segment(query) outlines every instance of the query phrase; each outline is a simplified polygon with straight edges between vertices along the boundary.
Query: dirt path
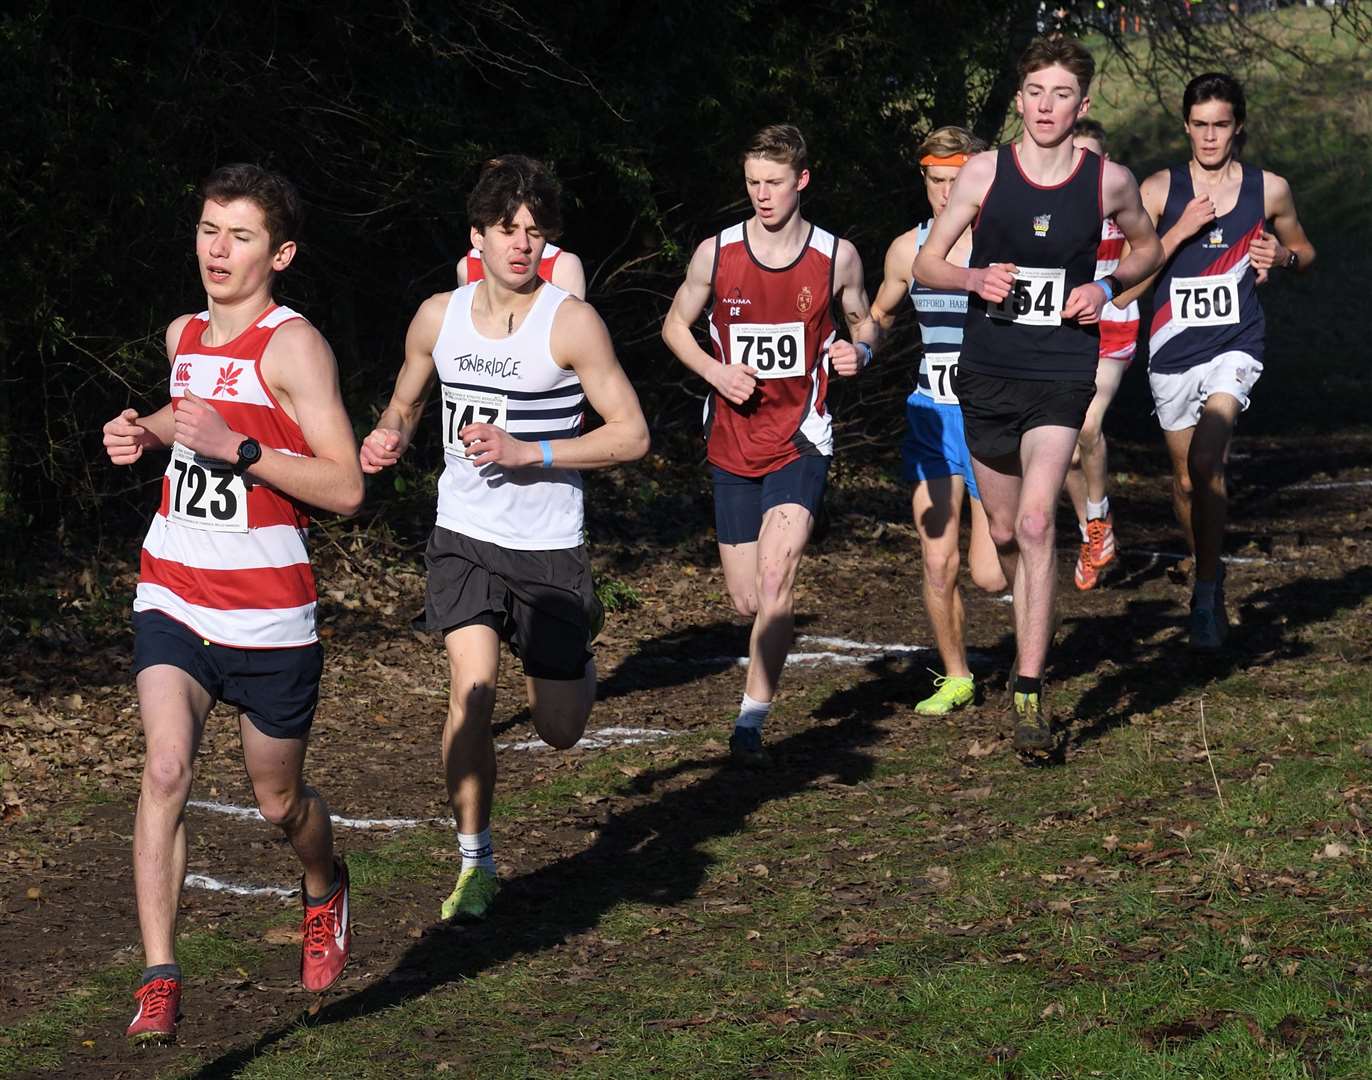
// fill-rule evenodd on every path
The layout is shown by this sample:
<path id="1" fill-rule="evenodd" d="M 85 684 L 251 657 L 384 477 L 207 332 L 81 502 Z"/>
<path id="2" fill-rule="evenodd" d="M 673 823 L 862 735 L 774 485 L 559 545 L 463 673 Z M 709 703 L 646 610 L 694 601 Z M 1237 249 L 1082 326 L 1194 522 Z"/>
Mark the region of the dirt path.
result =
<path id="1" fill-rule="evenodd" d="M 1239 623 L 1231 651 L 1210 665 L 1193 664 L 1182 652 L 1186 588 L 1168 579 L 1178 545 L 1160 478 L 1135 476 L 1127 447 L 1115 457 L 1122 563 L 1105 588 L 1081 595 L 1070 586 L 1072 550 L 1060 558 L 1062 624 L 1048 675 L 1079 701 L 1071 766 L 1089 775 L 1087 748 L 1133 714 L 1163 707 L 1225 671 L 1297 661 L 1333 614 L 1372 593 L 1372 443 L 1354 440 L 1301 460 L 1282 444 L 1242 443 L 1236 455 L 1229 595 Z M 743 818 L 758 804 L 737 775 L 718 768 L 740 687 L 746 628 L 729 608 L 707 545 L 640 558 L 602 549 L 602 569 L 636 589 L 642 606 L 613 615 L 596 651 L 603 686 L 590 726 L 595 742 L 566 754 L 520 746 L 534 737 L 522 708 L 517 664 L 503 665 L 497 721 L 501 791 L 518 794 L 513 811 L 495 822 L 502 873 L 516 895 L 536 902 L 551 867 L 584 857 L 609 830 L 660 830 L 674 792 L 715 783 L 720 814 Z M 7 1024 L 43 1009 L 113 965 L 138 962 L 128 848 L 141 759 L 135 701 L 126 677 L 127 641 L 58 625 L 0 679 L 0 746 L 9 765 L 0 851 L 0 1005 Z M 766 784 L 771 796 L 830 780 L 852 764 L 843 740 L 858 731 L 863 753 L 874 759 L 922 739 L 911 705 L 926 692 L 931 637 L 920 606 L 917 558 L 900 488 L 853 485 L 833 492 L 829 530 L 803 568 L 797 640 L 768 740 L 788 747 Z M 340 817 L 407 820 L 368 827 L 355 822 L 338 826 L 340 847 L 355 858 L 405 833 L 429 839 L 416 856 L 456 865 L 447 830 L 436 748 L 446 691 L 446 667 L 436 642 L 407 628 L 423 585 L 412 565 L 383 569 L 357 555 L 347 561 L 327 547 L 321 551 L 328 670 L 308 771 Z M 213 719 L 198 765 L 191 824 L 190 870 L 200 884 L 185 891 L 181 931 L 218 930 L 263 944 L 263 922 L 287 923 L 297 901 L 257 890 L 291 890 L 298 870 L 287 847 L 251 813 L 233 719 L 221 711 Z M 196 1012 L 182 1043 L 213 1057 L 252 1040 L 303 1004 L 289 932 L 267 930 L 265 965 L 207 987 L 189 973 Z M 357 910 L 357 952 L 340 991 L 370 993 L 432 929 L 440 896 L 428 885 L 388 884 L 383 909 Z M 632 740 L 647 753 L 647 764 L 620 770 L 650 780 L 623 798 L 538 797 L 539 790 L 594 766 L 605 750 Z M 973 667 L 990 687 L 1001 681 L 1012 651 L 1006 599 L 965 593 Z M 131 1056 L 112 1031 L 89 1046 L 72 1047 L 63 1075 L 142 1075 L 178 1051 Z M 957 721 L 967 737 L 994 743 L 1002 696 L 994 691 Z M 528 948 L 553 947 L 570 933 L 566 926 Z M 131 569 L 124 566 L 115 585 L 129 586 Z"/>

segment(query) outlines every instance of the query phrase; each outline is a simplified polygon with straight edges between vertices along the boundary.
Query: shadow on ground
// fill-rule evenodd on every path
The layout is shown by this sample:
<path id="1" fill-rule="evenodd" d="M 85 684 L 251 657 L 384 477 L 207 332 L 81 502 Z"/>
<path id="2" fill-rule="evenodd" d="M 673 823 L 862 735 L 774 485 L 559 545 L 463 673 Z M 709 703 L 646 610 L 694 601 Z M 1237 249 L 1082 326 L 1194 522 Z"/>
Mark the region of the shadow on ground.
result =
<path id="1" fill-rule="evenodd" d="M 774 800 L 789 798 L 821 781 L 855 785 L 872 775 L 873 758 L 862 750 L 881 737 L 877 722 L 891 711 L 864 707 L 864 698 L 854 697 L 846 708 L 829 708 L 825 713 L 837 721 L 817 724 L 769 746 L 777 765 L 765 772 L 741 773 L 719 758 L 689 760 L 638 776 L 633 793 L 645 796 L 682 773 L 706 769 L 706 776 L 607 820 L 591 848 L 507 881 L 493 919 L 477 928 L 434 927 L 402 956 L 388 977 L 321 1010 L 315 1024 L 333 1024 L 379 1013 L 515 958 L 540 953 L 596 926 L 607 912 L 624 901 L 666 906 L 682 904 L 698 892 L 712 862 L 702 843 L 737 832 L 756 809 Z M 298 1016 L 251 1043 L 206 1064 L 195 1076 L 204 1079 L 230 1077 L 297 1029 Z"/>

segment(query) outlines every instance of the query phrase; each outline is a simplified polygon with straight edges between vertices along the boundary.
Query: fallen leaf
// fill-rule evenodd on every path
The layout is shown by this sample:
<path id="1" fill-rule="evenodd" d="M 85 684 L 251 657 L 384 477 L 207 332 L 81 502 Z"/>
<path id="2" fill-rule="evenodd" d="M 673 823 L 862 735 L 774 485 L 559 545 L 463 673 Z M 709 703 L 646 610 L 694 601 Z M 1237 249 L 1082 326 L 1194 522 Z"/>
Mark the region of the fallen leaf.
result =
<path id="1" fill-rule="evenodd" d="M 1327 859 L 1335 859 L 1345 857 L 1351 854 L 1351 850 L 1347 845 L 1340 842 L 1330 842 L 1325 845 L 1321 852 L 1316 853 L 1314 857 L 1316 860 Z"/>
<path id="2" fill-rule="evenodd" d="M 951 793 L 951 797 L 956 800 L 979 800 L 984 799 L 990 796 L 992 792 L 992 785 L 985 785 L 985 786 L 956 790 Z"/>
<path id="3" fill-rule="evenodd" d="M 1057 1016 L 1062 1016 L 1065 1012 L 1065 1008 L 1061 1003 L 1055 1002 L 1048 1005 L 1040 1014 L 1040 1019 L 1047 1020 Z"/>
<path id="4" fill-rule="evenodd" d="M 278 926 L 267 929 L 261 939 L 268 944 L 275 945 L 299 945 L 302 940 L 302 933 L 299 926 Z"/>
<path id="5" fill-rule="evenodd" d="M 979 759 L 991 756 L 1003 748 L 1008 740 L 1002 739 L 994 739 L 983 745 L 979 740 L 973 740 L 966 750 L 966 756 L 975 759 Z"/>
<path id="6" fill-rule="evenodd" d="M 1105 837 L 1103 841 L 1103 847 L 1108 852 L 1113 852 L 1118 849 L 1120 845 L 1120 841 L 1117 835 L 1112 834 Z"/>
<path id="7" fill-rule="evenodd" d="M 41 888 L 37 886 L 28 887 L 26 894 L 28 900 L 36 901 L 42 898 L 43 894 Z"/>

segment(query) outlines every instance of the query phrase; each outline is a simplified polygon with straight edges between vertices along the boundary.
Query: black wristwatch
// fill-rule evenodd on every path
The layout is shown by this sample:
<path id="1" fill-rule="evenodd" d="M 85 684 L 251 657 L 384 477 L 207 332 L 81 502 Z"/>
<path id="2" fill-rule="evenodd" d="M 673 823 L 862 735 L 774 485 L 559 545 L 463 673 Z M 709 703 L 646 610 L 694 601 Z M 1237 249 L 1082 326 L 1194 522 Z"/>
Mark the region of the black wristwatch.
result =
<path id="1" fill-rule="evenodd" d="M 1106 274 L 1103 279 L 1109 284 L 1112 291 L 1113 296 L 1117 297 L 1125 290 L 1120 281 L 1114 274 Z"/>
<path id="2" fill-rule="evenodd" d="M 1287 257 L 1282 267 L 1287 270 L 1295 270 L 1299 268 L 1299 257 L 1296 251 L 1290 250 Z"/>
<path id="3" fill-rule="evenodd" d="M 237 459 L 233 467 L 234 474 L 240 476 L 249 468 L 261 459 L 261 446 L 255 438 L 247 437 L 239 444 L 237 452 Z"/>

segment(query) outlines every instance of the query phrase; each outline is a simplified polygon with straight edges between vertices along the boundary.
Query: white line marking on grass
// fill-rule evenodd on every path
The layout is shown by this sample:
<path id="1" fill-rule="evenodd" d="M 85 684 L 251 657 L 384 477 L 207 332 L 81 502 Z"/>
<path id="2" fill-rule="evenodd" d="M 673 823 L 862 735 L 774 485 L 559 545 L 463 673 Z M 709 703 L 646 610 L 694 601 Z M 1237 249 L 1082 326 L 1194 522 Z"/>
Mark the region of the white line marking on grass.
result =
<path id="1" fill-rule="evenodd" d="M 1141 556 L 1149 556 L 1154 562 L 1159 559 L 1167 559 L 1178 561 L 1189 558 L 1190 556 L 1176 553 L 1132 548 L 1124 550 L 1125 554 Z M 1264 564 L 1276 561 L 1284 561 L 1263 557 L 1222 556 L 1222 562 L 1233 564 Z M 1149 566 L 1154 565 L 1151 561 Z"/>
<path id="2" fill-rule="evenodd" d="M 354 819 L 331 814 L 330 822 L 341 827 L 361 829 L 390 829 L 411 828 L 434 823 L 443 823 L 446 819 L 435 818 L 421 819 L 388 818 L 376 819 Z M 235 806 L 228 804 L 199 800 L 190 800 L 187 806 L 245 819 L 265 820 L 256 808 Z"/>
<path id="3" fill-rule="evenodd" d="M 221 881 L 207 875 L 191 873 L 186 875 L 184 883 L 188 887 L 205 889 L 211 891 L 228 893 L 241 896 L 269 896 L 286 899 L 299 895 L 299 890 L 274 887 L 240 885 Z"/>
<path id="4" fill-rule="evenodd" d="M 861 650 L 865 652 L 892 653 L 892 652 L 911 653 L 928 651 L 928 646 L 897 643 L 887 644 L 864 641 L 858 641 L 837 637 L 810 635 L 799 635 L 796 640 L 798 644 L 811 644 L 843 649 Z"/>
<path id="5" fill-rule="evenodd" d="M 586 749 L 603 749 L 618 746 L 636 745 L 673 737 L 682 733 L 659 729 L 611 726 L 584 733 L 577 746 Z M 523 751 L 553 749 L 539 738 L 511 743 L 495 743 L 495 749 Z"/>
<path id="6" fill-rule="evenodd" d="M 1351 488 L 1372 487 L 1372 479 L 1363 479 L 1359 480 L 1323 482 L 1304 482 L 1287 486 L 1281 490 L 1300 491 L 1321 491 Z"/>

